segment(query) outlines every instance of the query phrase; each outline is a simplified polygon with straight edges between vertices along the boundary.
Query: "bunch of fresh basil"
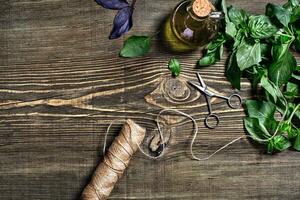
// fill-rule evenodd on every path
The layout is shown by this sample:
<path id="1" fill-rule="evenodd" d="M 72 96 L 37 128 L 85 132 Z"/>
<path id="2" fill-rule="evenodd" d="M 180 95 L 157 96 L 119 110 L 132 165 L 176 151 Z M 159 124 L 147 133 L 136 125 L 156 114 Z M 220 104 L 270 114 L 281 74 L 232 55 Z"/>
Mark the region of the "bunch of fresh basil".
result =
<path id="1" fill-rule="evenodd" d="M 226 73 L 227 78 L 235 88 L 240 89 L 242 76 L 249 78 L 252 83 L 253 88 L 256 89 L 261 86 L 266 94 L 258 100 L 248 100 L 246 104 L 248 116 L 244 120 L 245 128 L 254 140 L 267 145 L 268 153 L 282 151 L 290 147 L 300 151 L 300 129 L 298 128 L 300 116 L 299 91 L 299 77 L 300 67 L 297 67 L 297 62 L 290 50 L 292 48 L 300 52 L 300 5 L 298 0 L 290 0 L 282 6 L 271 4 L 266 5 L 266 15 L 262 15 L 254 16 L 241 9 L 226 6 L 225 0 L 221 0 L 220 6 L 225 15 L 224 28 L 214 40 L 208 44 L 204 55 L 198 62 L 200 66 L 206 66 L 214 64 L 222 58 L 224 44 L 230 52 Z M 283 117 L 279 120 L 275 118 L 276 111 L 280 112 Z"/>

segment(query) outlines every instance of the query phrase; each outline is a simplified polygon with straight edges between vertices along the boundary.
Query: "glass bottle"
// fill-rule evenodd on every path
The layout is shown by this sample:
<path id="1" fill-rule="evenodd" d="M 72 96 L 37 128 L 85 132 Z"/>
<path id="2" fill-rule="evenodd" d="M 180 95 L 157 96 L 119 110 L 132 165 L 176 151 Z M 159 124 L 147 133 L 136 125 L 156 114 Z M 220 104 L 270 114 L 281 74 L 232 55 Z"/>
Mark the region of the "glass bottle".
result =
<path id="1" fill-rule="evenodd" d="M 222 12 L 217 12 L 213 4 L 208 0 L 185 0 L 178 4 L 171 15 L 166 21 L 163 32 L 163 40 L 166 46 L 173 51 L 178 52 L 184 52 L 191 51 L 204 46 L 210 42 L 217 34 L 219 30 L 220 22 L 222 16 Z"/>

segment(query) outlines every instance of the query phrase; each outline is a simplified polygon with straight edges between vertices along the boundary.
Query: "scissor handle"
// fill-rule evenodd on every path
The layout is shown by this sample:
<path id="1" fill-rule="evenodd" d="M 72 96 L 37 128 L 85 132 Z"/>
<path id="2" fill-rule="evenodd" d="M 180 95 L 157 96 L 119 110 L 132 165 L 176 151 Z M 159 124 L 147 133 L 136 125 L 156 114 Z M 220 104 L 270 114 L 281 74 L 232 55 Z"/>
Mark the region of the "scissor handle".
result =
<path id="1" fill-rule="evenodd" d="M 219 125 L 220 120 L 218 115 L 214 114 L 209 114 L 205 119 L 205 124 L 208 128 L 213 129 L 217 128 Z M 211 119 L 214 119 L 216 123 L 214 125 L 210 125 L 209 122 L 209 121 L 213 120 Z"/>
<path id="2" fill-rule="evenodd" d="M 227 101 L 229 106 L 234 109 L 237 109 L 241 107 L 242 103 L 242 97 L 240 95 L 236 94 L 232 94 L 232 95 L 228 97 Z M 234 104 L 233 99 L 234 99 L 237 98 L 238 100 L 238 104 Z"/>

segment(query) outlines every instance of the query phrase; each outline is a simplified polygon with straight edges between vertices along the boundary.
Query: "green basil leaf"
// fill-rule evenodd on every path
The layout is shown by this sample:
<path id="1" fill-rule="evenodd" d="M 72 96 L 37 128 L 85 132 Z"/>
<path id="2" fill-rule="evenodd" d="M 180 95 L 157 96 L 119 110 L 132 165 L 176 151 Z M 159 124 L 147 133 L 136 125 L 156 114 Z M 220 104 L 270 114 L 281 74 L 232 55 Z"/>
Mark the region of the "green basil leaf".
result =
<path id="1" fill-rule="evenodd" d="M 219 33 L 216 38 L 207 45 L 206 50 L 207 48 L 207 53 L 212 53 L 210 52 L 218 51 L 216 50 L 226 42 L 226 39 L 224 35 Z"/>
<path id="2" fill-rule="evenodd" d="M 181 71 L 181 66 L 178 60 L 176 59 L 171 59 L 168 64 L 168 66 L 169 70 L 173 73 L 171 74 L 177 77 L 178 75 L 179 77 L 179 75 Z"/>
<path id="3" fill-rule="evenodd" d="M 297 106 L 293 103 L 290 103 L 286 104 L 286 102 L 282 99 L 284 98 L 279 98 L 276 104 L 276 108 L 281 114 L 282 115 L 284 114 L 287 109 L 286 117 L 288 118 L 291 114 L 295 108 Z M 297 117 L 297 113 L 296 111 L 296 115 Z"/>
<path id="4" fill-rule="evenodd" d="M 247 112 L 250 118 L 256 118 L 260 120 L 260 122 L 264 123 L 267 119 L 274 119 L 274 115 L 276 110 L 276 106 L 273 103 L 264 101 L 248 100 L 246 102 Z"/>
<path id="5" fill-rule="evenodd" d="M 226 2 L 225 0 L 221 0 L 221 10 L 223 11 L 225 18 L 225 31 L 226 35 L 227 35 L 233 39 L 237 32 L 235 25 L 231 22 L 230 21 L 228 15 L 228 11 L 227 7 Z"/>
<path id="6" fill-rule="evenodd" d="M 201 58 L 198 62 L 199 66 L 207 66 L 215 64 L 217 61 L 217 54 L 216 52 L 212 52 L 212 53 L 207 54 Z"/>
<path id="7" fill-rule="evenodd" d="M 299 0 L 288 0 L 288 1 L 284 6 L 288 4 L 292 6 L 294 8 L 298 6 L 299 6 Z"/>
<path id="8" fill-rule="evenodd" d="M 264 133 L 264 137 L 267 138 L 271 137 L 270 133 L 274 133 L 277 127 L 278 122 L 275 120 L 274 115 L 276 110 L 276 106 L 272 103 L 271 102 L 259 101 L 251 100 L 247 100 L 246 102 L 247 112 L 249 117 L 257 119 L 259 123 L 259 129 Z"/>
<path id="9" fill-rule="evenodd" d="M 274 149 L 276 149 L 277 151 L 281 151 L 280 152 L 285 150 L 292 146 L 292 145 L 288 139 L 282 135 L 276 135 L 272 140 L 273 145 Z"/>
<path id="10" fill-rule="evenodd" d="M 299 87 L 299 85 L 291 82 L 288 82 L 286 88 L 286 92 L 293 93 L 295 95 L 296 95 L 300 94 Z"/>
<path id="11" fill-rule="evenodd" d="M 238 48 L 236 58 L 237 56 L 237 62 L 240 69 L 242 71 L 254 65 L 258 65 L 261 61 L 262 60 L 261 56 L 261 52 L 260 43 L 258 43 L 250 44 L 249 42 L 245 41 L 243 41 L 239 46 Z"/>
<path id="12" fill-rule="evenodd" d="M 299 5 L 299 1 L 297 0 L 288 0 L 288 2 L 287 3 L 283 5 L 283 9 L 284 8 L 292 12 L 294 8 L 298 6 Z"/>
<path id="13" fill-rule="evenodd" d="M 248 117 L 244 118 L 244 124 L 245 128 L 252 138 L 253 139 L 257 141 L 257 138 L 258 139 L 262 140 L 267 139 L 272 136 L 267 134 L 263 131 L 261 130 L 261 126 L 258 119 L 256 118 L 255 118 Z M 264 142 L 258 141 L 260 143 L 266 143 Z"/>
<path id="14" fill-rule="evenodd" d="M 224 50 L 224 46 L 223 43 L 220 47 L 219 49 L 218 47 L 218 49 L 219 57 L 218 55 L 219 61 L 223 56 Z"/>
<path id="15" fill-rule="evenodd" d="M 285 55 L 287 51 L 288 52 L 290 45 L 291 44 L 277 44 L 279 45 L 275 44 L 277 45 L 273 45 L 271 50 L 271 54 L 274 62 L 275 61 L 281 60 L 281 57 L 282 59 Z"/>
<path id="16" fill-rule="evenodd" d="M 285 122 L 280 125 L 279 127 L 279 131 L 283 133 L 291 132 L 292 128 L 292 127 L 291 123 L 289 123 L 285 121 Z"/>
<path id="17" fill-rule="evenodd" d="M 296 108 L 299 104 L 299 101 L 298 104 L 293 103 L 289 102 L 288 105 L 287 113 L 286 114 L 286 118 L 289 118 L 292 114 L 293 112 L 294 114 L 293 118 L 294 117 L 299 119 L 297 120 L 300 120 L 300 111 L 299 107 L 297 110 L 295 110 Z M 280 107 L 278 105 L 277 109 L 282 113 L 284 113 L 286 109 L 286 107 L 283 107 L 281 104 Z"/>
<path id="18" fill-rule="evenodd" d="M 288 0 L 288 3 L 289 1 L 292 5 L 293 6 L 295 7 L 300 5 L 299 0 Z"/>
<path id="19" fill-rule="evenodd" d="M 261 79 L 265 74 L 266 73 L 263 67 L 259 66 L 254 66 L 253 68 L 253 72 L 248 76 L 252 82 L 252 88 L 255 89 L 257 88 L 258 83 L 262 82 L 261 81 Z"/>
<path id="20" fill-rule="evenodd" d="M 215 64 L 218 61 L 222 58 L 224 49 L 223 50 L 223 45 L 226 41 L 226 39 L 224 35 L 222 34 L 218 34 L 218 36 L 214 40 L 210 42 L 206 48 L 206 52 L 204 56 L 198 61 L 198 64 L 201 66 L 207 66 Z"/>
<path id="21" fill-rule="evenodd" d="M 240 90 L 241 86 L 241 74 L 242 74 L 237 64 L 236 58 L 236 54 L 237 53 L 233 52 L 230 57 L 227 67 L 226 74 L 227 80 L 231 83 L 233 87 L 239 90 Z"/>
<path id="22" fill-rule="evenodd" d="M 232 6 L 230 6 L 228 10 L 228 16 L 231 22 L 237 27 L 244 28 L 242 27 L 247 27 L 248 14 L 243 10 Z"/>
<path id="23" fill-rule="evenodd" d="M 122 49 L 121 48 L 120 56 L 130 58 L 142 56 L 149 52 L 151 45 L 151 37 L 143 36 L 130 36 L 124 43 L 124 45 Z"/>
<path id="24" fill-rule="evenodd" d="M 288 132 L 288 138 L 291 139 L 295 139 L 300 133 L 300 129 L 296 128 L 291 128 L 290 129 Z M 289 126 L 291 127 L 291 125 Z"/>
<path id="25" fill-rule="evenodd" d="M 264 89 L 273 97 L 273 102 L 277 103 L 277 98 L 282 96 L 281 93 L 280 89 L 272 82 L 265 76 L 262 76 L 261 80 L 261 84 Z"/>
<path id="26" fill-rule="evenodd" d="M 221 9 L 223 12 L 224 13 L 226 22 L 230 21 L 229 20 L 228 16 L 228 12 L 226 2 L 225 0 L 221 0 Z"/>
<path id="27" fill-rule="evenodd" d="M 242 41 L 244 41 L 243 37 L 244 39 L 244 34 L 242 30 L 240 29 L 237 33 L 235 37 L 234 36 L 234 40 L 233 49 L 235 49 L 240 45 Z"/>
<path id="28" fill-rule="evenodd" d="M 283 26 L 287 27 L 290 22 L 292 13 L 288 10 L 278 5 L 273 4 L 269 3 L 266 7 L 266 14 L 267 16 L 276 18 Z"/>
<path id="29" fill-rule="evenodd" d="M 294 56 L 288 51 L 286 51 L 281 57 L 281 58 L 272 63 L 269 68 L 269 79 L 278 86 L 280 87 L 281 86 L 284 84 L 286 84 L 291 77 L 293 72 L 295 69 L 297 65 L 297 62 Z"/>
<path id="30" fill-rule="evenodd" d="M 291 16 L 291 21 L 289 22 L 293 23 L 299 20 L 300 20 L 300 6 L 296 7 L 294 10 L 293 8 L 293 12 Z"/>
<path id="31" fill-rule="evenodd" d="M 250 30 L 250 34 L 253 38 L 262 39 L 268 38 L 274 35 L 277 31 L 277 30 L 276 26 L 273 25 L 268 17 L 264 15 L 260 15 L 258 16 L 250 16 L 248 25 Z"/>
<path id="32" fill-rule="evenodd" d="M 298 132 L 294 134 L 297 134 L 295 141 L 293 145 L 293 148 L 298 151 L 300 151 L 300 129 L 296 129 L 298 130 L 294 130 Z"/>
<path id="33" fill-rule="evenodd" d="M 299 85 L 291 82 L 288 82 L 286 86 L 286 90 L 284 94 L 287 98 L 295 98 L 299 97 L 300 92 L 299 87 Z"/>
<path id="34" fill-rule="evenodd" d="M 294 37 L 295 36 L 291 35 L 288 33 L 286 32 L 288 31 L 287 28 L 282 28 L 284 29 L 280 29 L 275 35 L 274 33 L 274 41 L 271 42 L 274 44 L 279 44 L 277 45 L 286 44 L 290 45 L 290 44 L 292 41 Z"/>
<path id="35" fill-rule="evenodd" d="M 234 38 L 237 33 L 237 30 L 235 26 L 232 22 L 228 21 L 226 24 L 225 31 L 226 35 L 231 36 L 229 37 Z"/>

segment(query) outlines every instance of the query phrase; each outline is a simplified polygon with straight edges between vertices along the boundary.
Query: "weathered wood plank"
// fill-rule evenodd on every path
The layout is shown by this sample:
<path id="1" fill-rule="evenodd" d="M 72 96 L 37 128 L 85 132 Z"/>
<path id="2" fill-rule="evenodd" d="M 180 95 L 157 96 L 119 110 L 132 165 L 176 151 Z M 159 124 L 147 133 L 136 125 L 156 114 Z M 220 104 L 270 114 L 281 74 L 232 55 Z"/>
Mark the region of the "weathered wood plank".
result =
<path id="1" fill-rule="evenodd" d="M 93 1 L 45 1 L 21 1 L 14 0 L 1 2 L 0 8 L 0 199 L 77 199 L 92 173 L 96 165 L 102 158 L 103 139 L 108 124 L 115 119 L 132 118 L 147 128 L 149 138 L 155 131 L 154 119 L 162 107 L 176 107 L 194 116 L 199 124 L 199 135 L 194 148 L 198 156 L 206 156 L 232 139 L 244 134 L 242 119 L 244 115 L 243 109 L 234 110 L 228 109 L 226 103 L 219 100 L 214 100 L 214 109 L 221 117 L 220 128 L 212 131 L 205 128 L 203 121 L 207 111 L 203 97 L 191 88 L 192 101 L 186 104 L 176 104 L 160 101 L 155 105 L 148 102 L 144 98 L 160 86 L 162 80 L 169 75 L 167 63 L 174 55 L 163 50 L 158 40 L 154 42 L 154 47 L 146 57 L 134 59 L 123 59 L 118 57 L 118 52 L 126 36 L 116 40 L 107 40 L 115 11 L 104 10 Z M 141 153 L 137 153 L 126 172 L 112 193 L 111 199 L 298 199 L 300 183 L 299 163 L 300 159 L 297 152 L 289 151 L 273 156 L 265 155 L 262 147 L 245 139 L 235 144 L 206 162 L 192 161 L 188 149 L 193 129 L 192 123 L 185 123 L 174 128 L 174 133 L 164 158 L 155 161 L 146 159 Z M 158 30 L 159 24 L 178 2 L 174 0 L 138 1 L 134 16 L 134 26 L 130 34 L 154 34 Z M 224 59 L 214 66 L 199 70 L 209 86 L 225 94 L 233 93 L 224 75 Z M 176 55 L 184 67 L 181 77 L 186 80 L 195 78 L 195 64 L 201 53 L 197 51 L 186 55 Z M 256 13 L 263 13 L 266 2 L 283 3 L 283 0 L 270 1 L 264 0 L 243 1 L 233 0 L 228 2 Z M 251 98 L 250 86 L 247 80 L 243 80 L 241 95 L 246 98 Z M 121 128 L 119 124 L 114 125 L 107 140 L 111 141 Z M 300 57 L 297 53 L 297 61 L 300 62 Z"/>

